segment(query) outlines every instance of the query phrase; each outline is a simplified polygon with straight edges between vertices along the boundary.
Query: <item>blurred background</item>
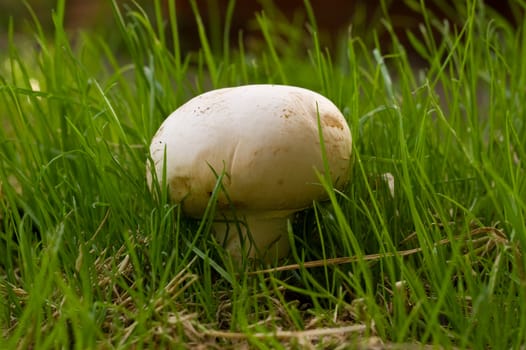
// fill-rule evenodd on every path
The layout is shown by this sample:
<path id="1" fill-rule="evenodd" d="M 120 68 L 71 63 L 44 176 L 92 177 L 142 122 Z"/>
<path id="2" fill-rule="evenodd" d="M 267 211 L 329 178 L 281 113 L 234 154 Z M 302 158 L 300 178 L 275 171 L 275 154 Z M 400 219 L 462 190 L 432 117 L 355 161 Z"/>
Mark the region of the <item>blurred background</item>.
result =
<path id="1" fill-rule="evenodd" d="M 374 40 L 372 32 L 376 31 L 381 44 L 388 45 L 390 40 L 382 20 L 389 17 L 395 31 L 402 42 L 407 41 L 406 30 L 418 33 L 418 27 L 424 20 L 420 14 L 420 0 L 363 1 L 341 0 L 310 0 L 317 23 L 320 42 L 325 46 L 335 48 L 351 27 L 354 36 L 359 36 L 365 40 Z M 239 43 L 239 31 L 243 31 L 243 39 L 248 48 L 257 48 L 260 35 L 256 15 L 264 11 L 265 15 L 278 25 L 284 23 L 307 30 L 308 17 L 303 0 L 272 1 L 268 0 L 237 0 L 233 9 L 230 31 L 232 45 Z M 97 31 L 107 36 L 108 40 L 118 40 L 118 31 L 114 31 L 114 23 L 110 0 L 67 0 L 66 5 L 65 25 L 72 33 L 81 30 Z M 11 18 L 15 32 L 34 33 L 34 23 L 31 18 L 31 12 L 21 0 L 0 0 L 0 39 L 3 45 Z M 223 35 L 229 0 L 195 0 L 206 27 L 212 46 L 220 46 Z M 199 42 L 194 13 L 189 0 L 175 0 L 179 31 L 183 50 L 192 50 L 199 47 Z M 432 9 L 437 16 L 433 19 L 440 21 L 446 19 L 453 25 L 461 23 L 465 2 L 450 0 L 427 0 L 425 6 Z M 522 23 L 523 11 L 518 1 L 486 0 L 486 10 L 493 16 L 506 19 L 516 25 Z M 51 14 L 56 5 L 56 0 L 28 0 L 29 5 L 45 31 L 52 32 L 53 26 Z M 154 14 L 153 0 L 135 0 L 145 11 Z M 137 9 L 130 0 L 116 0 L 119 6 Z M 168 0 L 161 0 L 163 16 L 168 17 Z"/>

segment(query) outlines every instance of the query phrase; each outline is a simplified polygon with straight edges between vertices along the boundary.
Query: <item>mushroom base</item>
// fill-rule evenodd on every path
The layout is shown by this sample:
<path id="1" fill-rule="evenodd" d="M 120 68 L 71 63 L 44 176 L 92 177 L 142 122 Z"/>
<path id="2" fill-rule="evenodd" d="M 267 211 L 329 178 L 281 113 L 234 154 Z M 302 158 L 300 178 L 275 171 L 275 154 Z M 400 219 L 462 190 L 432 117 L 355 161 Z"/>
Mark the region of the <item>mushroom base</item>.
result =
<path id="1" fill-rule="evenodd" d="M 259 259 L 267 263 L 272 263 L 287 255 L 290 249 L 287 231 L 288 231 L 288 220 L 294 217 L 289 213 L 282 214 L 281 212 L 279 216 L 259 213 L 250 215 L 240 215 L 238 220 L 230 217 L 223 216 L 220 220 L 215 221 L 213 225 L 214 233 L 217 240 L 235 260 L 241 260 L 243 256 Z"/>

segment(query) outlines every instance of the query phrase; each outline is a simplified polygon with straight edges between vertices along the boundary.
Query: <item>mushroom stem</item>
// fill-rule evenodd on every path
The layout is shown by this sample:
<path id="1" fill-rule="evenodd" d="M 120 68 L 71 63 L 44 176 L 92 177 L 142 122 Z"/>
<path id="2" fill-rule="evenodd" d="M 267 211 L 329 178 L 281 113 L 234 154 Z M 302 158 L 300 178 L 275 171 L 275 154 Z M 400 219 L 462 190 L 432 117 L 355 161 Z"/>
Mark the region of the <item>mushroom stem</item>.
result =
<path id="1" fill-rule="evenodd" d="M 214 233 L 217 240 L 231 255 L 235 260 L 241 260 L 244 254 L 250 258 L 257 258 L 267 263 L 271 263 L 287 255 L 289 250 L 288 229 L 288 220 L 292 220 L 293 216 L 290 212 L 284 213 L 282 212 L 278 214 L 258 213 L 245 214 L 237 219 L 229 216 L 222 215 L 221 220 L 216 220 L 213 225 Z"/>

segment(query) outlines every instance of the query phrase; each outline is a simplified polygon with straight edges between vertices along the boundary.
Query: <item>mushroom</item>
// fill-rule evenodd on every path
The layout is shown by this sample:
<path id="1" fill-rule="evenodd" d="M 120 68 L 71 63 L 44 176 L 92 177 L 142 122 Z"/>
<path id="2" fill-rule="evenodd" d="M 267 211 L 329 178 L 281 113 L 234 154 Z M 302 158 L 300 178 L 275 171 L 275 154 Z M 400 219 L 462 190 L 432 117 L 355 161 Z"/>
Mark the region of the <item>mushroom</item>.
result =
<path id="1" fill-rule="evenodd" d="M 324 161 L 320 139 L 324 140 L 326 159 L 334 188 L 342 188 L 348 182 L 351 156 L 351 133 L 343 115 L 333 103 L 322 95 L 303 88 L 279 85 L 248 85 L 209 91 L 192 99 L 173 112 L 162 124 L 151 142 L 150 152 L 157 181 L 161 181 L 165 170 L 169 197 L 174 203 L 180 203 L 185 214 L 194 218 L 201 218 L 213 194 L 218 178 L 221 174 L 223 190 L 216 197 L 216 208 L 213 228 L 215 237 L 233 257 L 239 259 L 244 253 L 249 257 L 260 258 L 267 262 L 271 262 L 286 255 L 289 249 L 287 222 L 296 212 L 311 206 L 313 201 L 321 201 L 328 198 L 326 191 L 319 181 L 318 175 L 324 173 Z M 151 189 L 153 177 L 148 163 L 147 182 Z M 322 127 L 322 139 L 317 125 Z"/>

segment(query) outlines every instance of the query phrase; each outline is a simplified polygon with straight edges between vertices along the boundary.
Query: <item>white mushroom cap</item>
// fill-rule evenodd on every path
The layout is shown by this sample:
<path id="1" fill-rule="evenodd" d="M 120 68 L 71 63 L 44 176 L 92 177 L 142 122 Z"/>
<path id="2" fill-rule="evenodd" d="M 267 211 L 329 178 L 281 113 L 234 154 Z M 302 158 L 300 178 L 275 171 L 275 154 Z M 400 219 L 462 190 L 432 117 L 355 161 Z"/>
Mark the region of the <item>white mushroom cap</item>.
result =
<path id="1" fill-rule="evenodd" d="M 216 218 L 232 220 L 231 204 L 235 207 L 237 218 L 245 218 L 256 247 L 248 252 L 250 256 L 261 256 L 273 242 L 278 241 L 273 253 L 267 253 L 266 260 L 285 255 L 289 247 L 286 233 L 287 219 L 293 213 L 311 205 L 313 200 L 324 200 L 327 196 L 325 189 L 320 185 L 316 171 L 323 173 L 324 167 L 318 127 L 318 110 L 320 119 L 331 178 L 335 187 L 340 188 L 348 182 L 351 150 L 351 134 L 343 115 L 333 103 L 318 93 L 298 87 L 274 85 L 249 85 L 214 90 L 195 97 L 180 107 L 165 120 L 152 140 L 150 150 L 159 182 L 165 169 L 170 198 L 175 202 L 181 203 L 184 213 L 199 219 L 205 211 L 217 181 L 217 175 L 224 172 L 223 185 L 230 200 L 223 193 L 218 196 Z M 226 239 L 225 226 L 216 225 L 216 234 L 220 242 L 226 241 L 226 248 L 240 255 L 240 235 L 231 231 Z M 146 174 L 150 186 L 152 181 L 150 171 Z M 241 238 L 246 237 L 246 232 L 241 232 Z"/>

